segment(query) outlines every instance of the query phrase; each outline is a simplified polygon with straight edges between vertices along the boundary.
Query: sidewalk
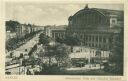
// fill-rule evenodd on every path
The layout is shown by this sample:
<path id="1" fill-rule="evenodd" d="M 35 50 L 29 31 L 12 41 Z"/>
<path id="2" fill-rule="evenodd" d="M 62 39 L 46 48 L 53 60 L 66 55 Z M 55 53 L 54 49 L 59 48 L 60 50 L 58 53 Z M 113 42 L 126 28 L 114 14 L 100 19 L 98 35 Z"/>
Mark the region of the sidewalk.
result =
<path id="1" fill-rule="evenodd" d="M 94 64 L 88 64 L 83 67 L 75 67 L 65 69 L 67 70 L 92 70 L 101 69 L 99 68 L 103 69 L 105 67 L 101 66 L 100 68 L 100 64 L 92 65 Z"/>

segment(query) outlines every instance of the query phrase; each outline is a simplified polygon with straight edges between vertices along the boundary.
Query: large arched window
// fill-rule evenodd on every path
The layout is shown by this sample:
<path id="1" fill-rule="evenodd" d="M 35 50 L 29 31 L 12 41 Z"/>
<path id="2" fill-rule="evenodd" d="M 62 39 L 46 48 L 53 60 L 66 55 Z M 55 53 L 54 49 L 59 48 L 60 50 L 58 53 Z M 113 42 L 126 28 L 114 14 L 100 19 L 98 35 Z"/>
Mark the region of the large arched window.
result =
<path id="1" fill-rule="evenodd" d="M 106 16 L 105 16 L 101 13 L 100 12 L 93 9 L 90 9 L 86 10 L 82 10 L 78 12 L 74 15 L 73 16 L 72 21 L 73 19 L 72 25 L 73 23 L 73 27 L 77 28 L 77 27 L 81 29 L 86 28 L 93 28 L 94 29 L 98 27 L 102 27 L 103 26 L 104 28 L 104 25 L 107 25 L 107 20 Z"/>

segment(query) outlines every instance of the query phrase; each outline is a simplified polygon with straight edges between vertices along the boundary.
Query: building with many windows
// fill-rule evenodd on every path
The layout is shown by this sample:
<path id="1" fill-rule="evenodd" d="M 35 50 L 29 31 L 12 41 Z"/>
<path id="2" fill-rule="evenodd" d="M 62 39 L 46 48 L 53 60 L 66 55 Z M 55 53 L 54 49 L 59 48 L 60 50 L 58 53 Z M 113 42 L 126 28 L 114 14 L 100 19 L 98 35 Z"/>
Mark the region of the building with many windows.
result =
<path id="1" fill-rule="evenodd" d="M 70 16 L 68 20 L 69 22 L 69 24 L 66 30 L 66 33 L 69 35 L 74 35 L 80 39 L 82 39 L 82 45 L 86 46 L 87 47 L 98 48 L 104 50 L 110 50 L 111 48 L 112 43 L 114 36 L 115 35 L 119 34 L 121 30 L 123 27 L 123 21 L 124 23 L 123 16 L 123 11 L 113 10 L 104 9 L 92 8 L 88 8 L 88 6 L 85 7 L 85 8 L 77 12 L 72 16 Z"/>
<path id="2" fill-rule="evenodd" d="M 65 33 L 66 31 L 67 25 L 61 25 L 57 26 L 53 25 L 54 26 L 47 25 L 49 26 L 45 26 L 44 29 L 45 33 L 44 31 L 45 35 L 46 35 L 50 37 L 53 37 L 55 40 L 57 37 L 64 38 L 65 37 Z"/>
<path id="3" fill-rule="evenodd" d="M 111 49 L 112 41 L 114 40 L 114 36 L 119 34 L 122 29 L 124 28 L 123 26 L 124 18 L 123 11 L 115 10 L 102 9 L 96 8 L 88 8 L 88 4 L 85 8 L 80 10 L 74 14 L 75 15 L 69 17 L 68 20 L 69 22 L 68 27 L 62 28 L 64 27 L 53 28 L 55 27 L 46 27 L 47 29 L 45 30 L 47 35 L 54 38 L 61 37 L 59 38 L 64 38 L 66 34 L 67 35 L 73 35 L 82 40 L 81 43 L 81 45 L 88 47 L 97 48 L 103 50 L 109 50 Z"/>
<path id="4" fill-rule="evenodd" d="M 51 30 L 47 30 L 51 32 L 47 33 L 52 37 L 56 39 L 57 37 L 62 38 L 66 37 L 66 35 L 69 36 L 69 35 L 74 36 L 79 39 L 81 40 L 80 43 L 82 45 L 75 47 L 74 45 L 73 50 L 73 51 L 70 55 L 71 60 L 75 63 L 80 62 L 84 62 L 84 64 L 89 63 L 94 63 L 101 61 L 106 63 L 109 58 L 111 53 L 113 42 L 113 41 L 118 40 L 114 38 L 117 36 L 117 38 L 124 27 L 124 15 L 123 11 L 115 10 L 102 9 L 96 8 L 88 8 L 88 4 L 85 8 L 80 10 L 73 15 L 68 18 L 69 24 L 68 22 L 68 27 L 64 28 L 62 28 Z M 101 60 L 98 60 L 99 59 Z"/>

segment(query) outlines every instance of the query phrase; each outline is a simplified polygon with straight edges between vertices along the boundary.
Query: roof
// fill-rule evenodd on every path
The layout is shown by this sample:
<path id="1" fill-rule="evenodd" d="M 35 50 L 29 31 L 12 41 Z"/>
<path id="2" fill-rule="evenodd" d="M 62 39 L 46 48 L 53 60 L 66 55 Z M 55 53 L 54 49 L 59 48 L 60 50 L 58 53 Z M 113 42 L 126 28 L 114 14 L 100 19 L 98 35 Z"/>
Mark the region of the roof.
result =
<path id="1" fill-rule="evenodd" d="M 109 16 L 113 15 L 117 15 L 118 18 L 123 19 L 123 14 L 125 13 L 121 10 L 115 10 L 103 9 L 95 8 L 91 8 L 98 11 L 104 14 L 104 15 L 109 17 Z"/>
<path id="2" fill-rule="evenodd" d="M 124 17 L 123 13 L 124 14 L 123 10 L 113 10 L 107 9 L 93 8 L 85 8 L 83 9 L 82 9 L 75 13 L 73 16 L 77 15 L 81 13 L 82 13 L 93 10 L 94 11 L 96 11 L 101 14 L 107 17 L 110 17 L 112 15 L 116 15 L 119 20 L 123 20 L 123 15 Z M 71 17 L 70 15 L 69 19 L 73 18 Z"/>
<path id="3" fill-rule="evenodd" d="M 50 28 L 52 30 L 66 30 L 67 25 L 62 25 L 58 26 L 54 26 L 44 27 L 46 28 Z"/>

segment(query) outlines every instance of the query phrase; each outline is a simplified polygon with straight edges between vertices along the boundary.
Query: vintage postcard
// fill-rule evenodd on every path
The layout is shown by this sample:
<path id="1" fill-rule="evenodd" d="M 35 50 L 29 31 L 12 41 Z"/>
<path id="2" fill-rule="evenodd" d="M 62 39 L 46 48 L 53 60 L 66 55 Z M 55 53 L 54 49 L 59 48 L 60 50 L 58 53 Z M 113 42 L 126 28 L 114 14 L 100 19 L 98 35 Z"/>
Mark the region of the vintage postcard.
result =
<path id="1" fill-rule="evenodd" d="M 79 81 L 127 81 L 126 75 L 127 71 L 126 69 L 127 57 L 126 41 L 127 35 L 126 22 L 127 22 L 126 18 L 127 14 L 126 9 L 127 1 L 97 1 L 93 2 L 88 0 L 89 1 L 75 1 L 71 0 L 69 1 L 19 1 L 21 2 L 15 1 L 3 1 L 2 6 L 2 22 L 3 20 L 2 33 L 3 37 L 1 45 L 3 46 L 1 54 L 5 54 L 1 56 L 1 79 L 5 81 L 13 80 L 29 81 L 27 80 L 35 81 L 33 80 L 45 81 L 50 80 Z"/>

